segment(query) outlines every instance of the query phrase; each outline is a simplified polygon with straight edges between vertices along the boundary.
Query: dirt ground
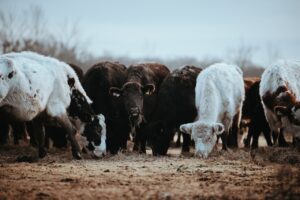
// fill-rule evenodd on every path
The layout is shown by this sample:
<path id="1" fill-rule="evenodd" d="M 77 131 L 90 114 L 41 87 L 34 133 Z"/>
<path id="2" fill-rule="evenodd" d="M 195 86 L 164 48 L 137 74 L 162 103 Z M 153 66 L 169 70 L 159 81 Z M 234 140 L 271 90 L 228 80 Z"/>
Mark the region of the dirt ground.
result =
<path id="1" fill-rule="evenodd" d="M 80 161 L 72 160 L 70 150 L 51 149 L 47 157 L 37 162 L 30 163 L 26 162 L 17 162 L 16 158 L 21 155 L 31 155 L 36 152 L 33 148 L 26 146 L 14 146 L 10 145 L 0 147 L 0 199 L 132 199 L 296 199 L 300 200 L 300 151 L 290 147 L 286 148 L 272 147 L 261 147 L 255 151 L 242 148 L 226 152 L 218 150 L 214 151 L 208 159 L 202 159 L 189 155 L 181 156 L 179 148 L 171 148 L 167 157 L 153 157 L 149 149 L 146 156 L 133 153 L 120 153 L 114 156 L 107 156 L 103 159 L 95 160 L 88 157 Z"/>

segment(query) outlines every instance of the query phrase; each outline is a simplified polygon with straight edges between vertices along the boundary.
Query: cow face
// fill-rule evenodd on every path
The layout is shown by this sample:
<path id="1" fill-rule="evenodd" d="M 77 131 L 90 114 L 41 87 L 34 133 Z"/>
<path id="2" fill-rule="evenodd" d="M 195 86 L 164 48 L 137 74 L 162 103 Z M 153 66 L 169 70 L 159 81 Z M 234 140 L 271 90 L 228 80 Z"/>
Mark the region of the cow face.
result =
<path id="1" fill-rule="evenodd" d="M 295 141 L 300 141 L 300 102 L 298 102 L 290 106 L 276 106 L 274 109 L 274 111 L 276 115 L 281 121 L 282 125 L 285 129 L 288 132 L 292 133 L 295 139 Z M 296 145 L 300 145 L 300 142 L 299 144 Z"/>
<path id="2" fill-rule="evenodd" d="M 86 138 L 88 142 L 94 146 L 94 155 L 96 156 L 105 153 L 106 146 L 105 142 L 106 138 L 106 134 L 105 119 L 103 115 L 95 115 L 90 105 L 87 101 L 86 99 L 78 90 L 74 89 L 73 91 L 72 89 L 71 102 L 68 111 L 69 115 L 73 117 L 78 117 L 84 124 L 84 129 L 82 135 Z M 103 152 L 101 153 L 98 152 Z"/>
<path id="3" fill-rule="evenodd" d="M 88 144 L 86 144 L 89 150 L 93 151 L 93 155 L 97 157 L 102 157 L 106 152 L 106 130 L 105 119 L 103 115 L 101 114 L 99 115 L 94 117 L 92 121 L 85 124 L 84 126 L 84 130 L 82 134 L 85 138 L 86 136 L 87 143 Z"/>
<path id="4" fill-rule="evenodd" d="M 9 82 L 13 80 L 16 73 L 16 72 L 13 66 L 13 62 L 11 60 L 3 59 L 4 60 L 0 60 L 0 102 L 6 97 L 9 91 L 10 82 L 9 84 Z"/>
<path id="5" fill-rule="evenodd" d="M 219 123 L 215 123 L 197 122 L 193 122 L 195 123 L 190 123 L 181 125 L 180 127 L 180 131 L 185 132 L 183 133 L 191 134 L 192 139 L 195 141 L 195 155 L 205 158 L 207 158 L 209 154 L 213 149 L 216 143 L 217 139 L 217 135 L 219 135 L 223 133 L 224 132 L 224 128 L 223 124 Z"/>
<path id="6" fill-rule="evenodd" d="M 132 127 L 137 127 L 142 123 L 143 119 L 143 106 L 144 96 L 147 95 L 151 95 L 155 90 L 155 86 L 152 84 L 148 84 L 144 86 L 136 82 L 127 82 L 127 83 L 123 85 L 122 89 L 112 87 L 111 89 L 110 87 L 110 95 L 114 96 L 115 97 L 122 97 L 124 101 L 124 103 L 125 109 L 127 113 Z"/>

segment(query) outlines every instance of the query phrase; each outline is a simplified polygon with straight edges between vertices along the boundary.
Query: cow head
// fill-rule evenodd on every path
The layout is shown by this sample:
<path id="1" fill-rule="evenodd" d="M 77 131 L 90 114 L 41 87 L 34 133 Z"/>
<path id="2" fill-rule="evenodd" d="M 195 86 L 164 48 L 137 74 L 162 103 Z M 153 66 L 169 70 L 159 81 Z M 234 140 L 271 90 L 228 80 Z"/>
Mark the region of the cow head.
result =
<path id="1" fill-rule="evenodd" d="M 71 117 L 77 117 L 80 119 L 84 126 L 82 131 L 82 135 L 86 138 L 87 142 L 94 148 L 89 148 L 87 149 L 93 150 L 94 155 L 98 157 L 103 154 L 105 154 L 106 146 L 106 132 L 105 119 L 103 115 L 95 115 L 89 103 L 81 92 L 75 89 L 72 90 L 71 98 L 71 102 L 69 108 L 68 107 L 68 112 Z"/>
<path id="2" fill-rule="evenodd" d="M 150 84 L 144 85 L 144 86 L 137 82 L 126 82 L 120 90 L 120 88 L 112 87 L 110 89 L 110 95 L 116 97 L 123 97 L 125 109 L 127 113 L 132 127 L 137 127 L 142 123 L 143 119 L 143 110 L 144 96 L 147 95 L 151 95 L 155 90 L 155 86 L 154 84 Z"/>
<path id="3" fill-rule="evenodd" d="M 164 122 L 158 121 L 154 122 L 149 122 L 151 123 L 147 124 L 146 129 L 145 131 L 148 139 L 147 141 L 151 147 L 152 151 L 152 154 L 156 156 L 157 155 L 166 155 L 173 135 L 172 135 L 170 131 L 169 133 L 166 129 L 163 123 Z"/>
<path id="4" fill-rule="evenodd" d="M 0 102 L 6 97 L 9 91 L 10 85 L 9 81 L 10 82 L 14 80 L 14 75 L 15 77 L 16 71 L 14 67 L 13 68 L 13 63 L 11 60 L 7 59 L 0 59 Z"/>
<path id="5" fill-rule="evenodd" d="M 277 106 L 274 108 L 274 112 L 276 115 L 281 121 L 283 128 L 285 128 L 286 131 L 292 133 L 295 141 L 299 141 L 297 145 L 300 145 L 300 102 L 298 102 L 289 106 Z"/>
<path id="6" fill-rule="evenodd" d="M 217 135 L 223 134 L 224 130 L 224 125 L 220 123 L 216 123 L 198 122 L 193 122 L 195 123 L 190 123 L 184 124 L 180 126 L 180 131 L 185 132 L 183 133 L 191 134 L 191 136 L 195 143 L 195 154 L 200 157 L 207 158 L 209 154 L 213 149 L 216 143 L 217 139 Z"/>
<path id="7" fill-rule="evenodd" d="M 101 114 L 94 117 L 93 118 L 91 122 L 85 123 L 84 128 L 82 135 L 82 136 L 86 137 L 87 144 L 86 142 L 86 144 L 89 150 L 92 151 L 94 156 L 97 157 L 102 157 L 106 152 L 106 127 L 105 120 L 104 116 Z"/>

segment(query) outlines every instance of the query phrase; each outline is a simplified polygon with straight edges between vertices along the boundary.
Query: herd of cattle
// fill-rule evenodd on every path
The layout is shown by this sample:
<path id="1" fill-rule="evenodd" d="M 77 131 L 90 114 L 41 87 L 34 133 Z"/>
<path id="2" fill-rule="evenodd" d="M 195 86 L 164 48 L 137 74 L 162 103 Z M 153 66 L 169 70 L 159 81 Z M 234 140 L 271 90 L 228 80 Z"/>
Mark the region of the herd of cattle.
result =
<path id="1" fill-rule="evenodd" d="M 66 147 L 69 139 L 71 146 L 72 154 L 75 159 L 81 159 L 82 150 L 94 157 L 102 157 L 108 150 L 112 155 L 127 148 L 127 140 L 134 139 L 133 151 L 146 153 L 146 145 L 150 146 L 154 155 L 165 155 L 176 132 L 183 136 L 182 152 L 189 152 L 192 138 L 195 145 L 195 155 L 207 158 L 221 137 L 222 143 L 222 149 L 225 150 L 229 147 L 238 147 L 238 135 L 241 123 L 248 127 L 248 134 L 244 141 L 245 146 L 257 147 L 259 134 L 263 133 L 268 145 L 287 146 L 283 132 L 292 133 L 294 146 L 300 145 L 300 67 L 300 62 L 284 61 L 277 62 L 266 69 L 261 78 L 243 78 L 243 73 L 238 66 L 221 63 L 212 65 L 204 69 L 193 66 L 185 66 L 170 72 L 165 65 L 154 63 L 135 64 L 128 67 L 119 63 L 111 62 L 101 62 L 91 67 L 84 76 L 81 69 L 74 65 L 64 63 L 55 59 L 31 52 L 19 52 L 0 55 L 0 144 L 7 143 L 9 132 L 13 132 L 15 144 L 22 138 L 29 135 L 31 144 L 38 148 L 39 157 L 43 158 L 46 154 L 50 139 L 55 147 Z M 80 140 L 74 136 L 79 132 L 81 136 Z"/>

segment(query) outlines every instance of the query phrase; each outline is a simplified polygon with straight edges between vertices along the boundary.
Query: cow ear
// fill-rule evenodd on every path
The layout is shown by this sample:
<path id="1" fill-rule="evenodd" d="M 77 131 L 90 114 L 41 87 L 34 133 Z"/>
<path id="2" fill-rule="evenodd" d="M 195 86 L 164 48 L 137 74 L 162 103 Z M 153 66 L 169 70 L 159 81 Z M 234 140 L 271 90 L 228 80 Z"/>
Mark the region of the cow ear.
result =
<path id="1" fill-rule="evenodd" d="M 223 133 L 225 129 L 223 124 L 219 123 L 215 123 L 212 127 L 212 132 L 216 134 L 217 135 L 219 135 Z"/>
<path id="2" fill-rule="evenodd" d="M 276 106 L 274 109 L 274 114 L 275 112 L 276 116 L 281 117 L 285 115 L 288 115 L 288 108 L 285 106 Z"/>
<path id="3" fill-rule="evenodd" d="M 153 94 L 155 90 L 155 85 L 153 84 L 148 84 L 144 86 L 143 87 L 142 89 L 144 94 L 149 95 Z"/>
<path id="4" fill-rule="evenodd" d="M 185 124 L 182 124 L 180 127 L 180 131 L 187 134 L 191 134 L 192 132 L 193 123 L 189 123 Z"/>
<path id="5" fill-rule="evenodd" d="M 117 98 L 121 96 L 122 94 L 122 90 L 120 88 L 114 87 L 110 87 L 109 92 L 110 95 L 114 97 L 118 97 Z"/>

